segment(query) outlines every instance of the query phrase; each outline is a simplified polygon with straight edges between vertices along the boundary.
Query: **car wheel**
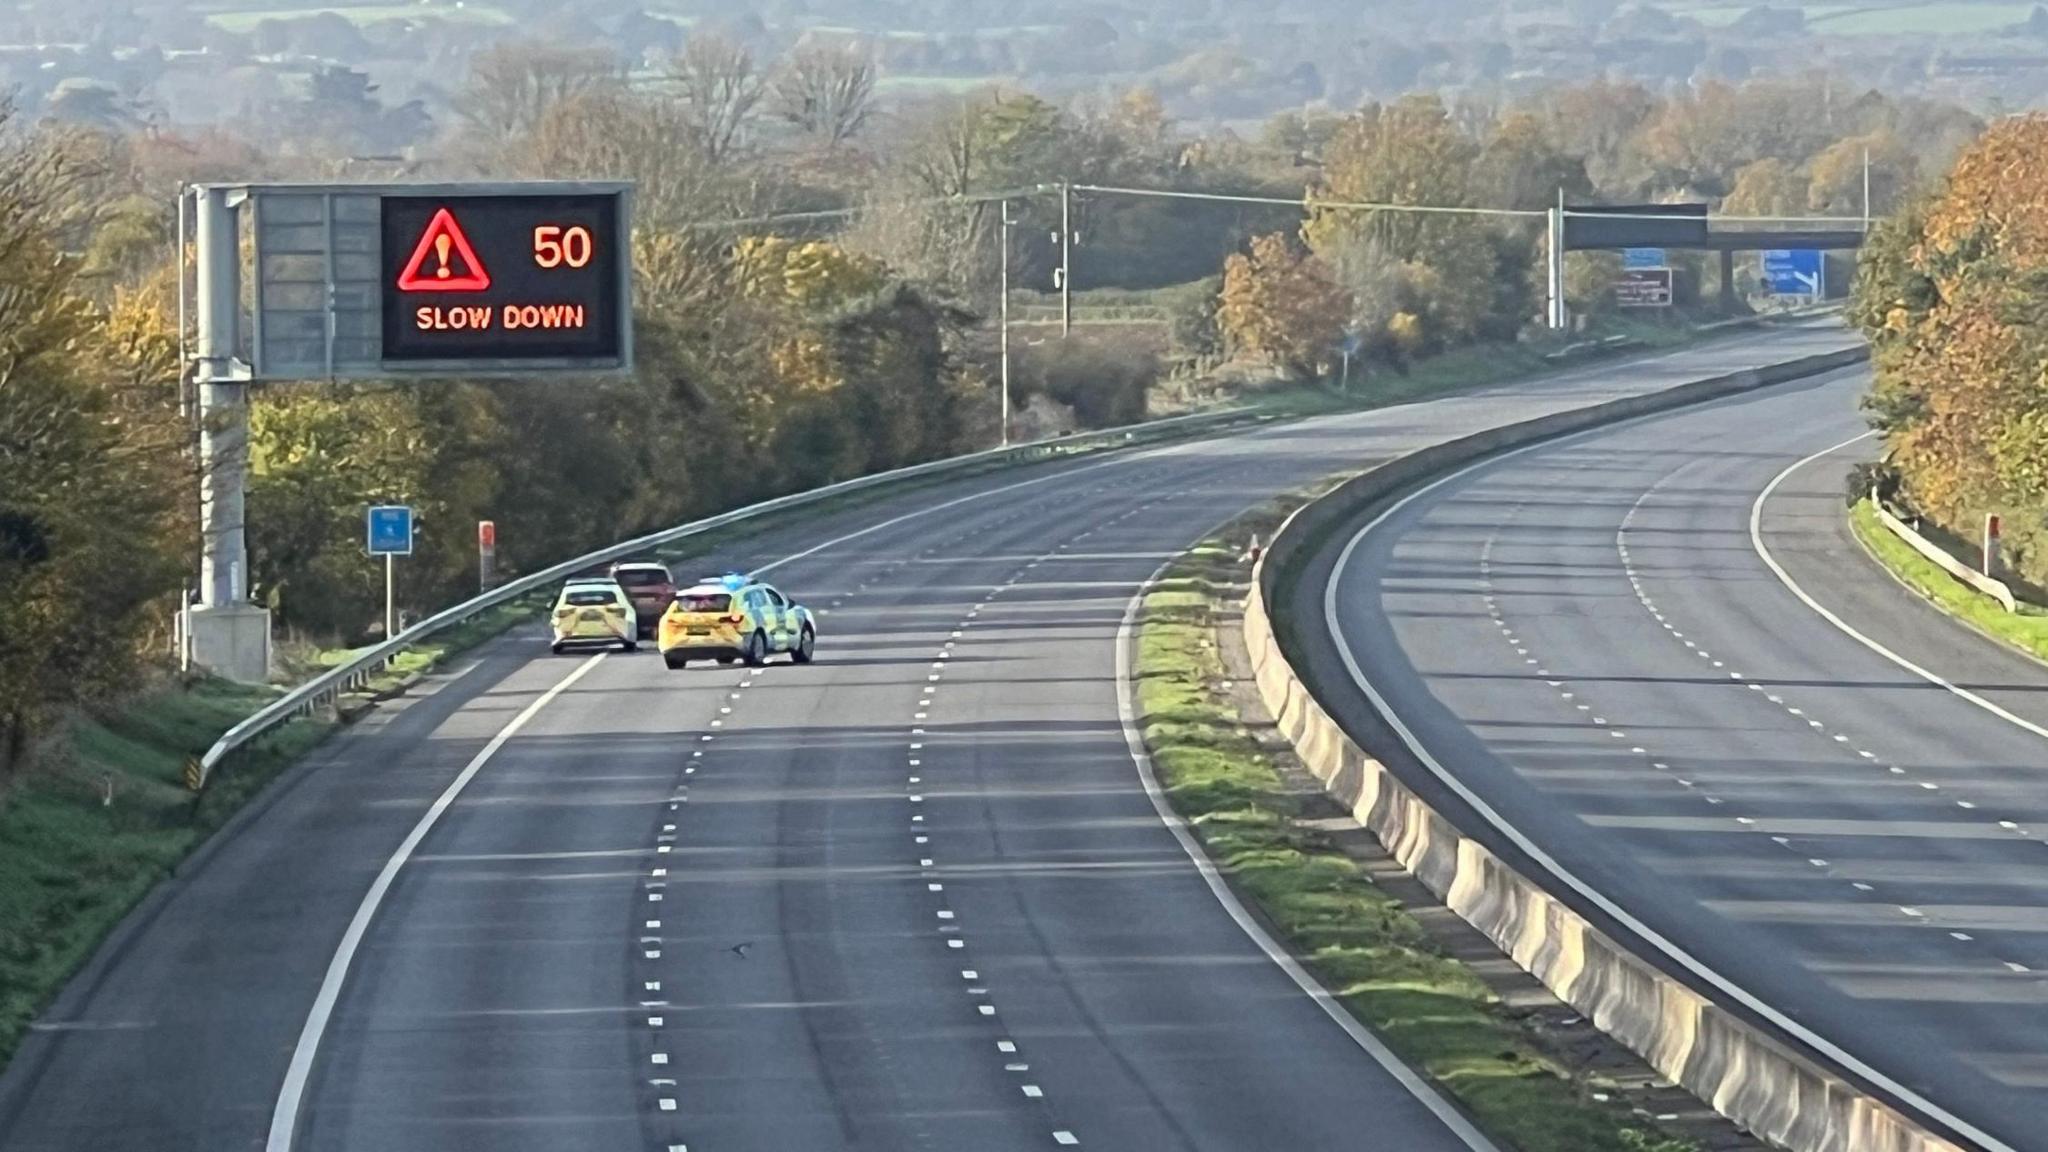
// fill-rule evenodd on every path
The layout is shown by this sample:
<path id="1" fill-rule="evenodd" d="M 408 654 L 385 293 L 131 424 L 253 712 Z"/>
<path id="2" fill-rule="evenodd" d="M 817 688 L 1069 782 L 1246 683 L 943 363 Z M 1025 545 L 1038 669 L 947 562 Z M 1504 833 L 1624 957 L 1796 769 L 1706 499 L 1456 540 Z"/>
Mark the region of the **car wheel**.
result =
<path id="1" fill-rule="evenodd" d="M 730 665 L 734 663 L 736 658 L 729 655 L 716 657 L 718 665 Z"/>
<path id="2" fill-rule="evenodd" d="M 761 632 L 757 631 L 749 635 L 745 642 L 741 656 L 747 666 L 758 667 L 765 664 L 767 653 L 767 643 Z"/>
<path id="3" fill-rule="evenodd" d="M 663 653 L 664 662 L 669 670 L 683 670 L 687 664 L 687 659 L 674 652 Z"/>
<path id="4" fill-rule="evenodd" d="M 623 651 L 627 653 L 632 653 L 637 651 L 639 645 L 636 639 L 630 639 L 622 642 Z"/>
<path id="5" fill-rule="evenodd" d="M 551 643 L 551 652 L 556 655 L 562 655 L 565 651 L 565 646 L 560 643 Z"/>
<path id="6" fill-rule="evenodd" d="M 797 664 L 810 664 L 814 657 L 815 636 L 812 629 L 804 628 L 801 632 L 798 640 L 791 652 L 793 662 Z"/>

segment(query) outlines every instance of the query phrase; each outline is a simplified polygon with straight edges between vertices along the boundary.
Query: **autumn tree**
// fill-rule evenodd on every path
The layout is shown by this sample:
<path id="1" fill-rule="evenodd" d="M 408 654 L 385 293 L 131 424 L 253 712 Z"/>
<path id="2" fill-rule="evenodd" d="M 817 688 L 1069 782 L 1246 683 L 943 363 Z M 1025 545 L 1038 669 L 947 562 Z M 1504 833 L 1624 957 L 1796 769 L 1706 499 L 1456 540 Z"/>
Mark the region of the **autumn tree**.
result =
<path id="1" fill-rule="evenodd" d="M 13 132 L 10 109 L 0 104 L 0 312 L 0 600 L 9 607 L 0 635 L 0 781 L 17 769 L 34 738 L 65 708 L 131 684 L 144 661 L 144 645 L 158 639 L 189 550 L 179 529 L 179 494 L 190 489 L 175 404 L 175 336 L 164 318 L 165 286 L 146 293 L 119 287 L 108 305 L 87 296 L 59 242 L 66 214 L 75 209 L 89 174 L 61 135 Z"/>
<path id="2" fill-rule="evenodd" d="M 1482 217 L 1441 209 L 1471 207 L 1474 165 L 1481 153 L 1480 144 L 1457 125 L 1442 102 L 1434 96 L 1410 96 L 1388 106 L 1370 105 L 1346 120 L 1327 147 L 1322 184 L 1313 191 L 1303 237 L 1356 299 L 1359 318 L 1370 335 L 1388 335 L 1407 353 L 1461 343 L 1496 328 L 1496 238 Z M 1403 211 L 1393 205 L 1412 205 L 1437 211 Z"/>
<path id="3" fill-rule="evenodd" d="M 1315 374 L 1333 355 L 1350 315 L 1350 301 L 1324 262 L 1280 233 L 1256 237 L 1247 253 L 1233 254 L 1226 263 L 1217 316 L 1219 327 L 1234 349 L 1267 359 L 1297 377 Z"/>
<path id="4" fill-rule="evenodd" d="M 1824 149 L 1811 161 L 1806 206 L 1809 210 L 1830 215 L 1861 215 L 1865 209 L 1865 175 L 1868 171 L 1868 212 L 1874 217 L 1889 216 L 1920 183 L 1920 160 L 1892 131 L 1882 129 L 1865 134 L 1848 137 Z"/>
<path id="5" fill-rule="evenodd" d="M 1720 204 L 1721 214 L 1732 216 L 1781 217 L 1801 214 L 1805 210 L 1809 181 L 1799 173 L 1795 165 L 1775 157 L 1769 157 L 1746 165 L 1736 173 L 1729 191 Z"/>
<path id="6" fill-rule="evenodd" d="M 1576 204 L 1593 193 L 1584 158 L 1566 153 L 1547 133 L 1535 114 L 1515 111 L 1500 121 L 1488 136 L 1471 164 L 1468 180 L 1472 202 L 1491 208 L 1539 210 L 1551 207 L 1561 191 Z"/>
<path id="7" fill-rule="evenodd" d="M 1985 512 L 2006 513 L 2008 562 L 2032 582 L 2048 583 L 2048 393 L 2048 194 L 2048 117 L 2035 115 L 1999 121 L 1962 154 L 1937 195 L 1885 225 L 1874 235 L 1858 280 L 1853 315 L 1873 341 L 1876 375 L 1869 408 L 1915 507 L 1969 537 Z"/>

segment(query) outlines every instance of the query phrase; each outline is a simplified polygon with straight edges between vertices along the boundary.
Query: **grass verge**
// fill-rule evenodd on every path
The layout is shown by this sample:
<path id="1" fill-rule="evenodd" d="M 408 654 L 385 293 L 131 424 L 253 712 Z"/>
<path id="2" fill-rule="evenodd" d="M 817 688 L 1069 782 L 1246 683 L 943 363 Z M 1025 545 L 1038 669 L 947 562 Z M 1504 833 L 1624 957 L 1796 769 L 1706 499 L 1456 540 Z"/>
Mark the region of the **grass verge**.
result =
<path id="1" fill-rule="evenodd" d="M 1404 372 L 1377 370 L 1369 376 L 1354 377 L 1348 391 L 1332 386 L 1304 384 L 1270 390 L 1251 398 L 1260 412 L 1281 419 L 1382 407 L 1581 368 L 1588 364 L 1692 344 L 1718 335 L 1717 331 L 1696 326 L 1625 319 L 1603 321 L 1598 330 L 1578 339 L 1584 344 L 1601 337 L 1625 336 L 1631 342 L 1611 352 L 1587 348 L 1581 355 L 1552 358 L 1560 346 L 1549 342 L 1489 344 L 1455 348 L 1417 361 Z"/>
<path id="2" fill-rule="evenodd" d="M 1192 825 L 1235 889 L 1253 902 L 1280 937 L 1355 1016 L 1440 1087 L 1499 1142 L 1524 1152 L 1690 1152 L 1696 1145 L 1656 1130 L 1617 1104 L 1593 1099 L 1599 1088 L 1545 1055 L 1514 1016 L 1469 968 L 1442 953 L 1404 906 L 1372 884 L 1357 864 L 1325 836 L 1297 822 L 1304 802 L 1244 723 L 1227 692 L 1216 630 L 1247 575 L 1233 544 L 1253 533 L 1268 540 L 1287 509 L 1274 505 L 1249 514 L 1177 561 L 1145 600 L 1135 665 L 1144 738 L 1172 804 Z"/>
<path id="3" fill-rule="evenodd" d="M 338 725 L 331 720 L 297 717 L 223 764 L 197 797 L 186 789 L 181 775 L 186 758 L 203 754 L 223 732 L 278 697 L 280 690 L 203 678 L 153 691 L 96 715 L 81 717 L 44 750 L 0 805 L 0 1068 L 10 1060 L 29 1024 L 131 909 L 187 856 L 290 764 L 320 744 Z M 539 610 L 539 600 L 519 600 L 439 633 L 432 641 L 402 655 L 367 685 L 367 694 L 379 694 L 528 619 Z M 350 653 L 336 650 L 320 657 L 331 666 Z"/>
<path id="4" fill-rule="evenodd" d="M 181 782 L 185 758 L 202 753 L 225 730 L 277 695 L 275 690 L 203 679 L 149 693 L 103 715 L 80 717 L 53 741 L 7 793 L 0 815 L 0 1068 L 12 1057 L 30 1022 L 137 902 L 276 774 L 323 739 L 334 724 L 307 718 L 296 719 L 263 742 L 196 797 Z"/>
<path id="5" fill-rule="evenodd" d="M 2008 613 L 1987 597 L 1967 587 L 1914 550 L 1879 521 L 1868 499 L 1858 501 L 1848 509 L 1852 532 L 1868 553 L 1903 583 L 1933 603 L 1937 607 L 1992 638 L 2012 646 L 2039 659 L 2048 660 L 2048 610 L 2021 601 L 2019 613 Z"/>

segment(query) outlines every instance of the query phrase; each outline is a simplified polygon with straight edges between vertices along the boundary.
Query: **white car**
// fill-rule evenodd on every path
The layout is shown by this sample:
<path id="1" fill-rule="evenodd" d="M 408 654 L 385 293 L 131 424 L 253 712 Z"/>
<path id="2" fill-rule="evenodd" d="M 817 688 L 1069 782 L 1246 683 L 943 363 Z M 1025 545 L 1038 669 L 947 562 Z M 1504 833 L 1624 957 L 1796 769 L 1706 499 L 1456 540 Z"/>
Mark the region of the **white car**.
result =
<path id="1" fill-rule="evenodd" d="M 573 579 L 563 586 L 551 614 L 552 649 L 557 655 L 573 647 L 618 644 L 627 652 L 636 651 L 638 644 L 638 624 L 635 609 L 623 587 L 615 580 L 608 578 Z"/>

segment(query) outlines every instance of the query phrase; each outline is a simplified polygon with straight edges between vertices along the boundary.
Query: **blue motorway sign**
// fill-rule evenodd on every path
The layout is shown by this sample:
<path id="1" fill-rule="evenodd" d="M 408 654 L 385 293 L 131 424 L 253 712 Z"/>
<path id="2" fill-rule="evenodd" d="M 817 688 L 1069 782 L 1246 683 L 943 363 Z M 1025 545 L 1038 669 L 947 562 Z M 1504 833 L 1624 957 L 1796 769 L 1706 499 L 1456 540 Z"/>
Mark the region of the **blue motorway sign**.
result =
<path id="1" fill-rule="evenodd" d="M 1628 269 L 1650 269 L 1667 267 L 1666 249 L 1654 247 L 1632 247 L 1623 249 L 1623 268 Z"/>
<path id="2" fill-rule="evenodd" d="M 370 555 L 410 555 L 413 549 L 413 510 L 408 506 L 372 506 L 367 509 L 367 548 Z"/>
<path id="3" fill-rule="evenodd" d="M 1777 295 L 1810 296 L 1818 298 L 1824 294 L 1825 280 L 1823 254 L 1820 250 L 1767 250 L 1762 253 L 1763 276 L 1768 292 Z"/>

